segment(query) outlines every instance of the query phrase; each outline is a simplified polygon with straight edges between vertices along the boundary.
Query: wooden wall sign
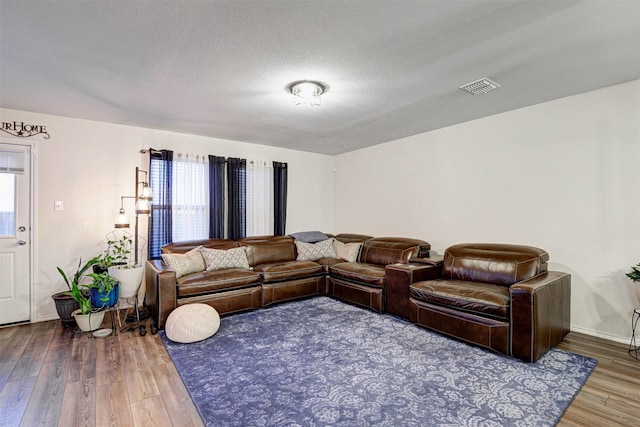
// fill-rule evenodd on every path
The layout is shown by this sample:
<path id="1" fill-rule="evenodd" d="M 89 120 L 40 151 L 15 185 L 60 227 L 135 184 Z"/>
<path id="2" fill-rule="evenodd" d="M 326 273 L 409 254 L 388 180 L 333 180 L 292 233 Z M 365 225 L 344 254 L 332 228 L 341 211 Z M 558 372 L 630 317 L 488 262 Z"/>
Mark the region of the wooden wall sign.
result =
<path id="1" fill-rule="evenodd" d="M 17 137 L 30 137 L 42 134 L 44 135 L 44 139 L 49 139 L 50 137 L 47 130 L 46 131 L 46 126 L 29 124 L 22 122 L 12 121 L 14 122 L 2 122 L 0 129 L 5 132 Z"/>

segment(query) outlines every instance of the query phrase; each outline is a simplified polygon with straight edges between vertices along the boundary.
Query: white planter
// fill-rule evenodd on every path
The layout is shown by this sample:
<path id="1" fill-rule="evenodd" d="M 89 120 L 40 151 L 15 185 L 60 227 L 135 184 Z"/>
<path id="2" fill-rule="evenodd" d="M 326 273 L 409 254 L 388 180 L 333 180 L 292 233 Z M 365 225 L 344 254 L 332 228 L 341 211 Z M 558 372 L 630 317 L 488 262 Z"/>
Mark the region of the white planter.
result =
<path id="1" fill-rule="evenodd" d="M 138 292 L 140 285 L 142 282 L 144 270 L 144 266 L 139 266 L 141 267 L 127 268 L 108 267 L 108 271 L 109 275 L 117 279 L 120 283 L 119 298 L 133 298 Z"/>
<path id="2" fill-rule="evenodd" d="M 636 282 L 635 284 L 634 282 L 634 288 L 636 297 L 636 301 L 639 306 L 640 304 L 640 282 Z"/>
<path id="3" fill-rule="evenodd" d="M 78 326 L 81 330 L 85 332 L 94 331 L 101 328 L 102 323 L 104 319 L 105 313 L 104 311 L 96 312 L 97 313 L 81 314 L 80 309 L 73 311 L 72 315 L 75 319 Z"/>

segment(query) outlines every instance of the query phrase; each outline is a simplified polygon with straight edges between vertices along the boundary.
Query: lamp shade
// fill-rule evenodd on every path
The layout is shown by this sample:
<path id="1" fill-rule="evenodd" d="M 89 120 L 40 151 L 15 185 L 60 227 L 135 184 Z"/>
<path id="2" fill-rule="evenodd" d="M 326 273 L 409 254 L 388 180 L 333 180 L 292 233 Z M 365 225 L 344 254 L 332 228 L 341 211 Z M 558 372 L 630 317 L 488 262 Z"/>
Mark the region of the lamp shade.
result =
<path id="1" fill-rule="evenodd" d="M 143 182 L 142 189 L 139 195 L 139 199 L 152 200 L 152 192 L 150 187 L 148 183 L 147 182 Z"/>
<path id="2" fill-rule="evenodd" d="M 147 214 L 147 215 L 151 213 L 151 203 L 146 199 L 139 199 L 136 204 L 136 214 L 140 215 L 141 214 Z"/>
<path id="3" fill-rule="evenodd" d="M 129 228 L 130 226 L 129 220 L 125 212 L 124 208 L 121 208 L 115 220 L 115 228 Z"/>

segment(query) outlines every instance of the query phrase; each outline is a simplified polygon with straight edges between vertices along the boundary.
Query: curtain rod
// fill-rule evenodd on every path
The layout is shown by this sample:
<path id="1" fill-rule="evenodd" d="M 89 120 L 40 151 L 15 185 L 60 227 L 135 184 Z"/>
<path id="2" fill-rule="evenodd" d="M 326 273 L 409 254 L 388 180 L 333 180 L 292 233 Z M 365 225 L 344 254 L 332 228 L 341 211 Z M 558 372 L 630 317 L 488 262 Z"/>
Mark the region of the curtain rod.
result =
<path id="1" fill-rule="evenodd" d="M 244 160 L 251 164 L 259 162 L 263 162 L 267 164 L 274 161 L 264 160 L 252 160 L 242 159 Z M 155 150 L 150 148 L 151 149 L 140 149 L 140 154 L 144 154 L 148 153 Z M 275 161 L 277 163 L 283 165 L 287 163 L 285 162 L 281 162 Z M 225 157 L 225 163 L 227 163 L 230 157 Z M 202 155 L 205 156 L 209 156 L 207 155 Z"/>

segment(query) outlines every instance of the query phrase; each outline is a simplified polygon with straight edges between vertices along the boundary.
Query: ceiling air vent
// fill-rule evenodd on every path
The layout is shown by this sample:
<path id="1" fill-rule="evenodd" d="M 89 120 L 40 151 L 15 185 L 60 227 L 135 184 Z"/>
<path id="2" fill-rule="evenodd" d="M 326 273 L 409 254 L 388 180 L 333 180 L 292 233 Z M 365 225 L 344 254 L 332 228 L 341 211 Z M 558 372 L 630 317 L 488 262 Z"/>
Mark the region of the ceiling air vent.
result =
<path id="1" fill-rule="evenodd" d="M 483 94 L 502 86 L 498 84 L 487 78 L 481 78 L 481 79 L 465 84 L 459 87 L 461 89 L 474 95 Z"/>

